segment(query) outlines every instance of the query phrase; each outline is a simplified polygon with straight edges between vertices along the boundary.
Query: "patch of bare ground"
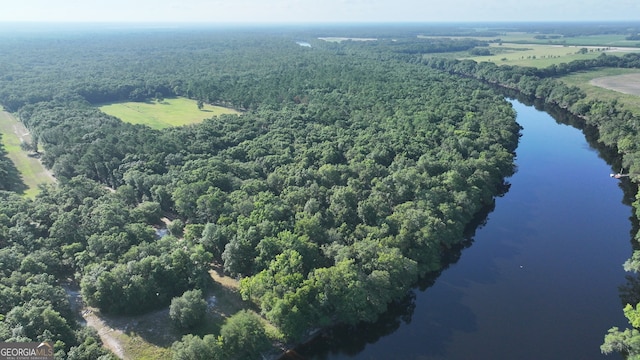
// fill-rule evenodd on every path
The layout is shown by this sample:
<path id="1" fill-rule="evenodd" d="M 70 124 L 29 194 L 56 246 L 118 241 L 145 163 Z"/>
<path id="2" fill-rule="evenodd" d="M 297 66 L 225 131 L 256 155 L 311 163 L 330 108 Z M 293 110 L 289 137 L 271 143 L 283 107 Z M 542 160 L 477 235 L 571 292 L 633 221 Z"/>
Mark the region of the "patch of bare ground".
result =
<path id="1" fill-rule="evenodd" d="M 239 281 L 236 279 L 228 276 L 224 274 L 222 266 L 218 264 L 214 264 L 209 272 L 213 281 L 217 283 L 230 290 L 237 291 L 239 290 Z"/>
<path id="2" fill-rule="evenodd" d="M 184 334 L 172 326 L 168 307 L 142 315 L 134 316 L 120 316 L 103 314 L 97 309 L 85 306 L 78 290 L 69 287 L 65 287 L 74 309 L 81 318 L 81 322 L 96 329 L 105 347 L 109 349 L 120 358 L 125 360 L 150 359 L 171 359 L 171 353 L 170 348 L 173 342 L 180 340 Z M 251 304 L 242 300 L 239 290 L 239 281 L 223 274 L 222 266 L 214 264 L 209 272 L 212 280 L 211 289 L 208 293 L 206 299 L 209 306 L 205 324 L 194 331 L 195 334 L 202 336 L 206 334 L 218 334 L 226 319 L 242 309 L 252 309 Z"/>
<path id="3" fill-rule="evenodd" d="M 121 359 L 171 359 L 170 345 L 175 341 L 179 340 L 182 335 L 175 330 L 171 325 L 168 308 L 137 316 L 118 316 L 102 314 L 98 309 L 84 306 L 81 296 L 78 291 L 71 291 L 67 289 L 67 292 L 72 299 L 72 304 L 81 317 L 82 324 L 95 328 L 103 343 L 103 346 L 110 350 Z"/>
<path id="4" fill-rule="evenodd" d="M 633 95 L 640 96 L 640 73 L 634 73 L 632 74 L 627 74 L 611 76 L 602 77 L 591 80 L 589 84 L 596 86 L 619 92 Z"/>
<path id="5" fill-rule="evenodd" d="M 214 283 L 214 288 L 212 292 L 215 298 L 216 306 L 212 307 L 212 312 L 223 320 L 228 317 L 243 309 L 249 309 L 256 310 L 252 304 L 243 300 L 239 291 L 239 281 L 236 279 L 228 276 L 223 273 L 222 266 L 215 264 L 209 272 L 210 275 Z"/>
<path id="6" fill-rule="evenodd" d="M 106 324 L 106 322 L 99 316 L 91 310 L 85 309 L 82 314 L 83 318 L 86 322 L 86 325 L 96 329 L 105 347 L 112 351 L 115 355 L 122 359 L 127 359 L 124 352 L 123 348 L 117 335 L 123 334 L 122 330 L 115 329 Z"/>

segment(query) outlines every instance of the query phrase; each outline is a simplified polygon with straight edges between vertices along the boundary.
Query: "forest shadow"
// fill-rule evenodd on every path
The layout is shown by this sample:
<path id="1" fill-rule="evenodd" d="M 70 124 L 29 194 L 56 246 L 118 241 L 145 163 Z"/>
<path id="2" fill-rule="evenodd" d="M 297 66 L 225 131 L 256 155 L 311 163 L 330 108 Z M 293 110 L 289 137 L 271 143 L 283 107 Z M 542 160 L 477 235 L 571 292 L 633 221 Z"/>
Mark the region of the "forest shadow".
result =
<path id="1" fill-rule="evenodd" d="M 4 148 L 0 147 L 0 190 L 10 191 L 22 194 L 29 188 L 24 182 L 22 177 L 19 171 L 16 167 L 14 163 L 7 157 Z M 1 144 L 1 136 L 0 138 L 0 146 Z"/>

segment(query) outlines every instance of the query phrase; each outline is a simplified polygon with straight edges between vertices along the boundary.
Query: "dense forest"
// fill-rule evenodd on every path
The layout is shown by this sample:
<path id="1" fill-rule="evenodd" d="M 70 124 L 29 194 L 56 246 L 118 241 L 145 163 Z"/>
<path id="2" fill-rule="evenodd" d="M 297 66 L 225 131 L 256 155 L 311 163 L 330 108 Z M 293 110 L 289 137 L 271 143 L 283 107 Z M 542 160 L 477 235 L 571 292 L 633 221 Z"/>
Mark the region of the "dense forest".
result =
<path id="1" fill-rule="evenodd" d="M 336 324 L 374 320 L 393 301 L 402 297 L 420 276 L 439 269 L 441 255 L 461 240 L 465 225 L 502 190 L 503 178 L 513 173 L 513 154 L 519 132 L 510 104 L 476 80 L 463 79 L 399 59 L 415 52 L 442 51 L 442 41 L 395 45 L 381 61 L 380 55 L 362 56 L 362 49 L 317 41 L 312 48 L 301 47 L 291 38 L 276 34 L 217 32 L 97 34 L 90 38 L 70 33 L 51 44 L 50 39 L 20 39 L 3 43 L 0 102 L 29 128 L 37 145 L 44 150 L 42 161 L 59 179 L 58 186 L 44 188 L 33 201 L 6 192 L 2 207 L 3 297 L 2 337 L 58 340 L 57 351 L 73 353 L 80 342 L 62 299 L 54 305 L 44 293 L 38 306 L 49 306 L 69 335 L 49 330 L 44 323 L 33 329 L 20 329 L 15 315 L 30 306 L 18 291 L 36 278 L 59 293 L 61 278 L 80 284 L 85 301 L 106 313 L 135 314 L 166 306 L 188 289 L 207 289 L 209 263 L 220 263 L 228 274 L 241 278 L 241 293 L 290 340 L 300 339 L 309 329 Z M 197 125 L 159 131 L 125 123 L 96 110 L 95 104 L 120 100 L 142 101 L 159 96 L 182 96 L 241 109 L 243 114 L 216 117 Z M 166 212 L 175 216 L 170 235 L 157 240 L 153 227 Z M 232 353 L 224 336 L 211 343 Z M 451 42 L 452 46 L 474 47 L 476 42 Z"/>
<path id="2" fill-rule="evenodd" d="M 263 318 L 277 327 L 284 341 L 297 342 L 319 327 L 373 321 L 393 302 L 402 299 L 421 277 L 440 270 L 446 252 L 464 241 L 464 231 L 477 213 L 505 189 L 505 177 L 512 175 L 519 130 L 511 105 L 489 85 L 494 83 L 549 101 L 582 116 L 599 129 L 602 143 L 621 151 L 624 167 L 639 173 L 635 117 L 614 103 L 587 101 L 578 89 L 565 86 L 553 78 L 574 71 L 602 66 L 639 67 L 638 55 L 612 56 L 540 70 L 454 60 L 434 55 L 452 51 L 470 51 L 487 45 L 480 40 L 416 38 L 416 28 L 390 31 L 386 37 L 367 28 L 355 29 L 357 36 L 375 36 L 379 42 L 324 42 L 316 37 L 334 35 L 336 28 L 320 34 L 280 29 L 201 29 L 175 30 L 99 30 L 50 34 L 0 34 L 0 104 L 20 118 L 32 135 L 35 148 L 43 149 L 41 161 L 56 174 L 58 185 L 43 187 L 33 200 L 22 196 L 4 152 L 0 154 L 0 341 L 53 341 L 58 358 L 81 359 L 112 358 L 92 329 L 78 326 L 65 291 L 78 285 L 85 302 L 106 314 L 138 314 L 169 306 L 176 313 L 211 289 L 209 271 L 214 264 L 240 281 L 240 291 Z M 161 130 L 129 124 L 101 112 L 96 105 L 117 101 L 142 101 L 178 96 L 242 110 L 242 115 L 220 115 L 198 124 Z M 272 346 L 262 323 L 251 311 L 234 314 L 218 334 L 188 335 L 173 345 L 174 358 L 187 358 L 197 352 L 212 359 L 255 358 Z M 164 216 L 172 218 L 168 237 L 156 235 Z M 182 325 L 187 328 L 192 324 L 185 314 Z M 308 41 L 310 47 L 297 45 L 296 40 Z"/>

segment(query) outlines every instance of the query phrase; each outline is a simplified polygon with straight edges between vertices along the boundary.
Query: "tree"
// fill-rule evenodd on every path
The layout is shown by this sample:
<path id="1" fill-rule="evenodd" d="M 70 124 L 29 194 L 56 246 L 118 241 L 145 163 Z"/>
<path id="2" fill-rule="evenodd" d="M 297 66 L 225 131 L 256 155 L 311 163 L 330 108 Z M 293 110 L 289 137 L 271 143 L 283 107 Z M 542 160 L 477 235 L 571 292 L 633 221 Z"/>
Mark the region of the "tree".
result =
<path id="1" fill-rule="evenodd" d="M 75 335 L 67 320 L 62 317 L 59 312 L 55 311 L 48 302 L 41 299 L 33 299 L 23 305 L 14 307 L 6 316 L 5 321 L 12 330 L 13 334 L 19 334 L 28 338 L 32 341 L 60 341 L 68 346 L 75 342 Z"/>
<path id="2" fill-rule="evenodd" d="M 202 290 L 197 289 L 184 292 L 182 296 L 173 298 L 170 307 L 170 316 L 175 326 L 181 329 L 190 329 L 202 323 L 205 318 L 207 309 L 207 303 L 203 298 Z"/>
<path id="3" fill-rule="evenodd" d="M 170 234 L 176 237 L 180 237 L 183 235 L 185 223 L 180 219 L 176 219 L 169 223 L 167 227 L 168 229 Z"/>
<path id="4" fill-rule="evenodd" d="M 146 201 L 141 203 L 135 208 L 131 212 L 131 216 L 138 222 L 143 222 L 154 225 L 161 224 L 162 212 L 161 208 L 159 203 Z"/>
<path id="5" fill-rule="evenodd" d="M 118 358 L 104 347 L 96 330 L 91 327 L 84 327 L 76 332 L 80 344 L 71 348 L 67 354 L 67 360 L 115 360 Z"/>
<path id="6" fill-rule="evenodd" d="M 633 328 L 620 331 L 618 327 L 611 328 L 605 336 L 604 342 L 600 348 L 602 353 L 607 354 L 617 352 L 621 354 L 627 359 L 640 359 L 640 331 L 637 330 L 640 325 L 640 303 L 635 308 L 629 304 L 627 304 L 624 309 L 624 314 Z"/>
<path id="7" fill-rule="evenodd" d="M 270 348 L 270 342 L 263 325 L 258 316 L 247 310 L 242 310 L 227 319 L 226 323 L 221 327 L 221 335 L 224 349 L 229 358 L 244 359 L 254 359 L 260 357 L 260 353 Z"/>
<path id="8" fill-rule="evenodd" d="M 208 251 L 212 253 L 214 257 L 220 259 L 226 245 L 228 241 L 224 233 L 225 228 L 221 226 L 217 225 L 213 223 L 206 223 L 201 236 L 200 242 L 204 247 Z"/>
<path id="9" fill-rule="evenodd" d="M 199 110 L 203 110 L 204 106 L 204 102 L 201 100 L 197 100 L 197 106 Z"/>
<path id="10" fill-rule="evenodd" d="M 30 152 L 32 151 L 37 154 L 38 153 L 37 142 L 34 141 L 32 144 L 32 142 L 22 141 L 20 144 L 21 151 L 22 150 L 26 152 Z"/>
<path id="11" fill-rule="evenodd" d="M 221 339 L 210 334 L 206 335 L 202 338 L 191 334 L 184 336 L 180 342 L 174 342 L 171 348 L 173 360 L 223 360 L 228 359 L 223 352 Z"/>

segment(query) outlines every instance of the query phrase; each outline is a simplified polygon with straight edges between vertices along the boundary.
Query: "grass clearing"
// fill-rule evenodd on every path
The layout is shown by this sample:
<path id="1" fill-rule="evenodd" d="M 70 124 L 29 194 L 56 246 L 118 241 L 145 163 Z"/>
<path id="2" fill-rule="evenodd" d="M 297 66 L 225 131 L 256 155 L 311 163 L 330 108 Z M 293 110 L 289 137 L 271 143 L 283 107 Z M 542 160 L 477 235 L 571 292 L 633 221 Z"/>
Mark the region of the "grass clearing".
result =
<path id="1" fill-rule="evenodd" d="M 105 346 L 124 359 L 168 360 L 172 358 L 171 349 L 173 342 L 178 341 L 188 332 L 202 337 L 207 334 L 219 334 L 227 318 L 244 309 L 252 309 L 251 304 L 243 301 L 239 292 L 239 284 L 237 280 L 223 274 L 221 266 L 214 265 L 209 272 L 213 281 L 211 289 L 206 298 L 209 306 L 204 324 L 195 329 L 183 333 L 173 327 L 168 307 L 160 310 L 137 316 L 115 316 L 102 314 L 96 309 L 83 309 L 82 315 L 87 324 L 97 330 Z M 268 335 L 272 339 L 276 341 L 282 340 L 282 334 L 272 325 L 264 321 Z"/>
<path id="2" fill-rule="evenodd" d="M 83 317 L 88 325 L 96 329 L 103 342 L 104 346 L 108 348 L 119 357 L 125 359 L 143 359 L 154 360 L 171 359 L 170 347 L 172 342 L 180 338 L 170 327 L 169 309 L 162 310 L 139 316 L 126 317 L 122 316 L 110 316 L 102 314 L 95 309 L 90 311 L 85 311 Z"/>
<path id="3" fill-rule="evenodd" d="M 55 179 L 36 157 L 31 156 L 20 148 L 21 141 L 31 141 L 31 137 L 28 131 L 20 121 L 0 106 L 0 133 L 2 133 L 2 140 L 4 147 L 8 154 L 8 158 L 12 161 L 20 173 L 23 181 L 28 188 L 25 192 L 25 196 L 33 198 L 39 191 L 38 185 L 55 183 Z"/>
<path id="4" fill-rule="evenodd" d="M 576 86 L 586 93 L 588 98 L 592 98 L 607 101 L 617 100 L 621 104 L 627 109 L 635 114 L 640 114 L 640 100 L 639 95 L 627 94 L 600 86 L 596 86 L 597 80 L 594 84 L 594 80 L 604 78 L 624 76 L 633 76 L 625 78 L 623 77 L 617 79 L 622 87 L 625 81 L 636 81 L 640 75 L 640 70 L 635 69 L 609 68 L 597 69 L 599 70 L 580 72 L 558 78 L 568 85 Z"/>
<path id="5" fill-rule="evenodd" d="M 239 112 L 233 109 L 205 104 L 202 110 L 198 109 L 197 103 L 195 100 L 179 97 L 166 99 L 160 102 L 156 101 L 142 102 L 131 102 L 115 103 L 102 105 L 98 108 L 105 113 L 116 117 L 126 122 L 136 124 L 143 124 L 155 129 L 161 129 L 176 126 L 181 126 L 189 124 L 199 123 L 208 118 L 223 114 L 239 114 Z"/>

